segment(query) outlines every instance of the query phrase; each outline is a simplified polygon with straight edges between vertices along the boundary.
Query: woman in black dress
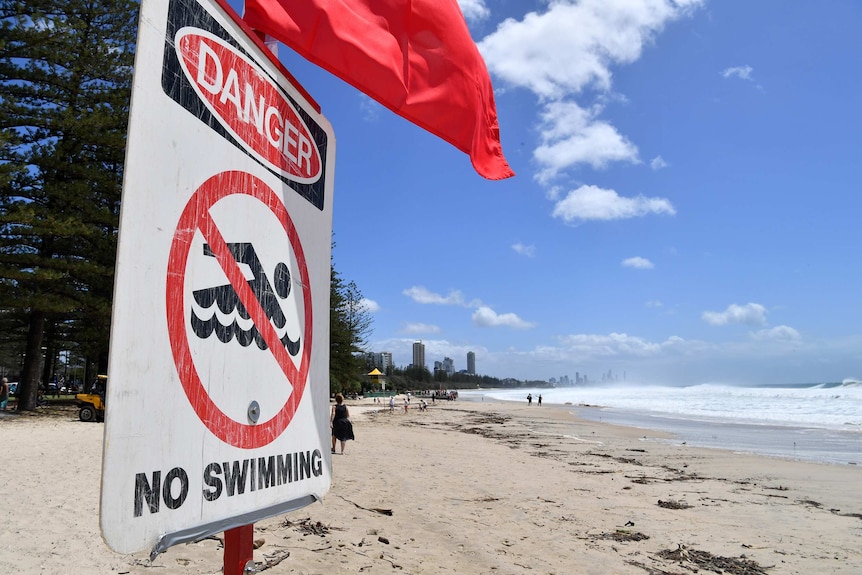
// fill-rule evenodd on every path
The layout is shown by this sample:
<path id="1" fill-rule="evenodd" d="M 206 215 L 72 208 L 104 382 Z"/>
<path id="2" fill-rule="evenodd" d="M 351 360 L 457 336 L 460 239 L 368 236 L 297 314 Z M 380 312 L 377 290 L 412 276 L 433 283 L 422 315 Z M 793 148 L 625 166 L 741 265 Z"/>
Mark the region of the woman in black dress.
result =
<path id="1" fill-rule="evenodd" d="M 349 418 L 349 411 L 346 405 L 343 404 L 344 399 L 342 394 L 339 393 L 335 395 L 336 403 L 332 408 L 330 418 L 332 438 L 332 454 L 336 453 L 336 440 L 340 441 L 340 453 L 343 455 L 346 441 L 354 439 L 352 424 Z"/>

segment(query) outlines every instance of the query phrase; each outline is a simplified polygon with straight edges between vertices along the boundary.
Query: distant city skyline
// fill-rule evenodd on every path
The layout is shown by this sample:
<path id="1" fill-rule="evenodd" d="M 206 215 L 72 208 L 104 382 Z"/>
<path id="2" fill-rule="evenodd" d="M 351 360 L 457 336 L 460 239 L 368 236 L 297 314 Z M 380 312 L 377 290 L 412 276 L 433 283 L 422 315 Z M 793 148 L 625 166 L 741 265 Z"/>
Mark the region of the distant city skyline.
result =
<path id="1" fill-rule="evenodd" d="M 591 377 L 586 373 L 576 372 L 573 379 L 567 374 L 547 378 L 535 377 L 521 378 L 506 376 L 491 376 L 500 379 L 515 379 L 525 381 L 544 381 L 548 383 L 564 387 L 601 382 L 625 382 L 627 377 L 626 371 L 616 372 L 612 369 L 608 369 L 596 377 Z M 432 374 L 442 370 L 448 377 L 460 371 L 473 375 L 488 375 L 486 374 L 477 374 L 475 364 L 475 352 L 469 350 L 466 354 L 466 369 L 457 369 L 455 360 L 447 356 L 440 360 L 434 360 Z M 397 367 L 392 361 L 392 353 L 387 351 L 381 352 L 365 352 L 366 360 L 370 367 L 375 367 L 384 372 L 388 366 Z M 425 344 L 421 341 L 413 341 L 413 366 L 418 365 L 418 362 L 425 361 Z"/>
<path id="2" fill-rule="evenodd" d="M 599 376 L 591 377 L 586 373 L 576 372 L 573 380 L 568 374 L 546 377 L 518 377 L 506 375 L 492 375 L 500 379 L 510 379 L 542 381 L 554 384 L 558 383 L 562 386 L 566 386 L 599 381 L 625 381 L 625 372 L 616 372 L 612 369 L 602 370 Z M 420 340 L 414 340 L 411 347 L 412 357 L 412 362 L 406 366 L 393 362 L 393 353 L 389 351 L 378 352 L 374 351 L 365 353 L 367 363 L 372 367 L 376 367 L 384 371 L 388 366 L 405 368 L 418 365 L 427 369 L 426 361 L 426 347 L 424 342 Z M 446 355 L 441 359 L 434 359 L 432 373 L 441 370 L 450 375 L 460 371 L 473 375 L 491 375 L 476 372 L 476 353 L 472 351 L 466 351 L 466 368 L 458 369 L 456 361 Z"/>

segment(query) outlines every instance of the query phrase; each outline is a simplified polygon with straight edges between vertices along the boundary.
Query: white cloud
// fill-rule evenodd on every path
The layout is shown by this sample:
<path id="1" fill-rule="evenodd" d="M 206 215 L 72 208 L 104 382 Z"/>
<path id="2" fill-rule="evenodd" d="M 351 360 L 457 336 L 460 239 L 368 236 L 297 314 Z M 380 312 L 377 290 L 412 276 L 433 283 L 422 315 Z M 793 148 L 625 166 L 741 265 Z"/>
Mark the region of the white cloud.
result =
<path id="1" fill-rule="evenodd" d="M 627 198 L 621 197 L 613 190 L 609 190 L 590 185 L 584 185 L 572 191 L 555 205 L 552 216 L 562 218 L 565 222 L 593 220 L 613 220 L 644 216 L 650 214 L 663 214 L 674 215 L 676 212 L 669 200 L 661 198 L 648 198 L 641 196 L 634 198 Z"/>
<path id="2" fill-rule="evenodd" d="M 511 246 L 514 251 L 519 254 L 524 255 L 528 257 L 534 257 L 536 249 L 534 245 L 525 245 L 519 242 Z"/>
<path id="3" fill-rule="evenodd" d="M 691 8 L 701 5 L 703 0 L 635 0 L 610 2 L 606 0 L 583 0 L 576 2 L 558 0 L 550 2 L 545 13 L 530 12 L 521 20 L 508 19 L 501 23 L 496 31 L 479 42 L 479 47 L 491 72 L 513 85 L 525 87 L 543 98 L 554 99 L 592 87 L 608 92 L 611 85 L 611 64 L 629 64 L 640 57 L 642 50 L 667 23 L 688 13 Z"/>
<path id="4" fill-rule="evenodd" d="M 472 318 L 474 325 L 481 327 L 511 327 L 515 329 L 529 329 L 535 326 L 535 324 L 523 320 L 513 313 L 499 314 L 489 307 L 485 306 L 481 306 L 473 313 Z"/>
<path id="5" fill-rule="evenodd" d="M 760 330 L 751 334 L 753 339 L 760 341 L 797 341 L 801 340 L 801 334 L 793 328 L 785 325 L 781 325 L 772 328 Z"/>
<path id="6" fill-rule="evenodd" d="M 610 124 L 596 118 L 602 107 L 596 106 L 589 110 L 582 108 L 573 102 L 560 102 L 547 103 L 541 116 L 540 130 L 542 143 L 533 153 L 535 159 L 543 168 L 536 176 L 540 182 L 546 183 L 553 179 L 560 171 L 578 164 L 588 164 L 596 169 L 604 168 L 611 162 L 625 161 L 631 163 L 639 163 L 637 147 L 624 137 Z"/>
<path id="7" fill-rule="evenodd" d="M 563 353 L 570 354 L 580 357 L 603 357 L 624 355 L 641 357 L 658 355 L 663 349 L 686 344 L 684 339 L 674 336 L 663 342 L 651 342 L 643 338 L 628 335 L 624 333 L 612 333 L 608 335 L 592 334 L 578 334 L 559 337 L 560 348 Z"/>
<path id="8" fill-rule="evenodd" d="M 377 312 L 381 309 L 379 304 L 375 301 L 367 298 L 363 298 L 360 302 L 360 307 L 364 308 L 367 312 L 372 314 Z"/>
<path id="9" fill-rule="evenodd" d="M 646 303 L 646 307 L 651 308 L 659 308 L 663 307 L 664 303 L 659 300 L 648 300 Z"/>
<path id="10" fill-rule="evenodd" d="M 441 332 L 440 327 L 435 325 L 416 322 L 405 324 L 401 330 L 402 333 L 413 335 L 424 334 L 436 334 Z"/>
<path id="11" fill-rule="evenodd" d="M 553 185 L 555 186 L 550 186 L 546 188 L 545 197 L 550 201 L 556 201 L 560 198 L 563 193 L 563 188 L 557 185 Z"/>
<path id="12" fill-rule="evenodd" d="M 651 169 L 655 171 L 668 167 L 670 165 L 659 155 L 654 158 L 650 161 L 650 165 Z"/>
<path id="13" fill-rule="evenodd" d="M 485 19 L 490 15 L 490 11 L 485 4 L 484 0 L 458 0 L 462 12 L 466 21 L 480 21 Z"/>
<path id="14" fill-rule="evenodd" d="M 764 326 L 767 324 L 765 307 L 756 303 L 749 303 L 741 306 L 736 304 L 730 304 L 724 312 L 717 312 L 707 311 L 703 312 L 702 317 L 707 323 L 718 326 L 730 324 L 742 324 L 756 326 Z"/>
<path id="15" fill-rule="evenodd" d="M 638 269 L 650 269 L 654 268 L 654 264 L 649 260 L 645 258 L 638 256 L 634 256 L 636 257 L 631 257 L 624 260 L 620 263 L 624 267 L 628 267 Z"/>
<path id="16" fill-rule="evenodd" d="M 430 291 L 421 286 L 415 286 L 401 292 L 419 303 L 426 304 L 453 305 L 477 309 L 472 315 L 472 322 L 479 327 L 511 327 L 517 329 L 531 329 L 534 324 L 521 319 L 515 313 L 498 314 L 488 306 L 483 305 L 481 301 L 477 299 L 466 301 L 460 291 L 453 290 L 445 297 Z M 424 325 L 422 324 L 410 324 L 414 325 Z"/>
<path id="17" fill-rule="evenodd" d="M 730 67 L 722 71 L 721 75 L 725 78 L 738 78 L 744 80 L 753 81 L 753 69 L 751 66 L 745 65 L 746 66 Z"/>
<path id="18" fill-rule="evenodd" d="M 639 59 L 645 46 L 649 45 L 667 23 L 685 16 L 703 4 L 705 0 L 637 0 L 619 1 L 597 0 L 552 0 L 543 12 L 529 12 L 520 20 L 509 18 L 499 24 L 497 30 L 477 43 L 490 72 L 510 85 L 529 89 L 543 103 L 541 144 L 533 153 L 541 168 L 536 178 L 545 185 L 561 171 L 579 164 L 602 168 L 611 162 L 639 163 L 637 147 L 608 122 L 597 118 L 604 110 L 602 103 L 607 101 L 626 102 L 625 96 L 612 94 L 612 66 L 630 64 Z M 572 102 L 573 98 L 588 93 L 597 104 L 589 108 Z"/>
<path id="19" fill-rule="evenodd" d="M 460 291 L 456 290 L 452 290 L 445 296 L 430 291 L 422 286 L 415 286 L 410 288 L 403 290 L 403 294 L 413 299 L 416 303 L 425 304 L 450 305 L 454 305 L 466 307 L 476 307 L 482 303 L 478 300 L 466 301 Z"/>

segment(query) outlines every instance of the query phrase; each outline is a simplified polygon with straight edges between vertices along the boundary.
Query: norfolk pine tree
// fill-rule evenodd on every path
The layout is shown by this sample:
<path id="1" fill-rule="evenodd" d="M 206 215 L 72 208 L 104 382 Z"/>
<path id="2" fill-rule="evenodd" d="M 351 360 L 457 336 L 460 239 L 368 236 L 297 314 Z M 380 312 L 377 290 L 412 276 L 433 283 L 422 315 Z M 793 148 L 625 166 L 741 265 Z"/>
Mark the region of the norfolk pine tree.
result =
<path id="1" fill-rule="evenodd" d="M 365 359 L 358 354 L 364 350 L 367 336 L 370 335 L 372 319 L 364 303 L 361 293 L 354 282 L 345 283 L 332 264 L 331 269 L 330 300 L 330 392 L 360 392 L 364 374 Z"/>
<path id="2" fill-rule="evenodd" d="M 43 334 L 55 331 L 76 339 L 79 353 L 104 363 L 107 353 L 121 187 L 137 18 L 137 3 L 123 0 L 0 0 L 0 221 L 0 308 L 8 322 L 17 317 L 26 336 L 25 358 L 19 392 L 18 410 L 35 409 L 43 345 L 48 349 L 47 362 L 54 358 L 55 341 L 43 341 Z M 58 327 L 47 331 L 46 325 Z"/>

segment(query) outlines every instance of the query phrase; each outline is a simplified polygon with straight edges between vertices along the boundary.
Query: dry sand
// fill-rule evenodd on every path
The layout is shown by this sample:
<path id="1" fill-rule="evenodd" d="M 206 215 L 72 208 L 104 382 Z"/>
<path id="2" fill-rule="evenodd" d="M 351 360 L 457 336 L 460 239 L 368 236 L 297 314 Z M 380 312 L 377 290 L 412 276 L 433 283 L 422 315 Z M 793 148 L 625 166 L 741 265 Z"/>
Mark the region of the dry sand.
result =
<path id="1" fill-rule="evenodd" d="M 256 559 L 265 573 L 334 574 L 338 573 L 579 574 L 681 574 L 722 572 L 732 574 L 862 574 L 862 468 L 798 462 L 686 447 L 657 433 L 575 420 L 565 409 L 499 403 L 439 402 L 426 412 L 394 413 L 365 400 L 349 403 L 358 440 L 348 443 L 346 455 L 333 455 L 333 484 L 323 503 L 255 524 Z M 3 457 L 0 478 L 0 573 L 16 574 L 208 574 L 221 572 L 223 556 L 219 538 L 173 547 L 150 563 L 146 551 L 130 556 L 111 552 L 100 540 L 98 514 L 102 424 L 78 422 L 72 410 L 41 411 L 36 415 L 0 416 Z"/>

